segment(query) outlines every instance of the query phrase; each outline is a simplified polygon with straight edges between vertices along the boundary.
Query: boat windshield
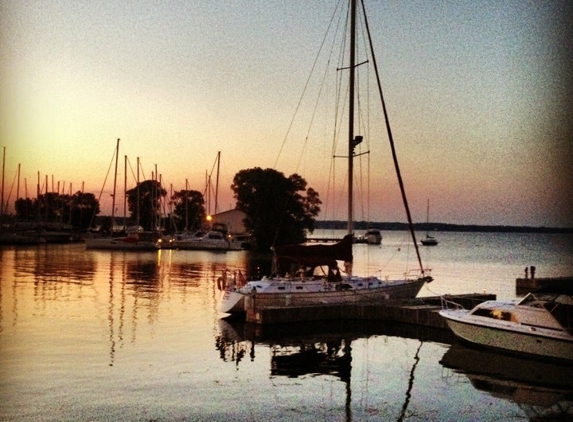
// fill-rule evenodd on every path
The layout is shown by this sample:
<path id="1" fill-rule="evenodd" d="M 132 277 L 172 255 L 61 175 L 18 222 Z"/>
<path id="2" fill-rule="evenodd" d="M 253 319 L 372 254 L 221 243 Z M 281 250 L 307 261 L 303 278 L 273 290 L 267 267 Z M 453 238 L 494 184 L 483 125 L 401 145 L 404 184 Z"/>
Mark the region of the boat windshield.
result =
<path id="1" fill-rule="evenodd" d="M 569 332 L 573 332 L 573 296 L 568 294 L 562 294 L 558 292 L 551 292 L 547 291 L 543 292 L 530 293 L 519 302 L 519 305 L 543 308 L 550 312 L 554 318 L 558 321 L 563 328 Z"/>

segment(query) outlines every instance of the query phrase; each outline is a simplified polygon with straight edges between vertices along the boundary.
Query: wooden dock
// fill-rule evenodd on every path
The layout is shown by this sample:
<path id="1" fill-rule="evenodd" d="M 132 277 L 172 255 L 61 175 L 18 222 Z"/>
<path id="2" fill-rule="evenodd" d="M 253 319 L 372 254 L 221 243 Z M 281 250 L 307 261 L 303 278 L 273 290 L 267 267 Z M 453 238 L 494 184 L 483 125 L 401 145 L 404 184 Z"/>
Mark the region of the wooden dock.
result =
<path id="1" fill-rule="evenodd" d="M 248 299 L 246 305 L 247 309 L 246 318 L 247 322 L 259 324 L 277 324 L 297 322 L 336 320 L 372 320 L 405 323 L 435 328 L 448 329 L 447 324 L 438 312 L 442 308 L 441 297 L 427 297 L 408 300 L 394 301 L 381 304 L 332 304 L 316 306 L 301 306 L 285 308 L 257 308 Z M 466 294 L 464 295 L 452 295 L 444 296 L 447 300 L 457 303 L 468 309 L 484 301 L 497 299 L 495 294 Z"/>
<path id="2" fill-rule="evenodd" d="M 519 278 L 516 279 L 516 295 L 524 295 L 534 290 L 542 288 L 549 288 L 553 287 L 566 285 L 573 286 L 573 276 L 568 277 L 547 277 L 541 278 L 537 277 Z"/>

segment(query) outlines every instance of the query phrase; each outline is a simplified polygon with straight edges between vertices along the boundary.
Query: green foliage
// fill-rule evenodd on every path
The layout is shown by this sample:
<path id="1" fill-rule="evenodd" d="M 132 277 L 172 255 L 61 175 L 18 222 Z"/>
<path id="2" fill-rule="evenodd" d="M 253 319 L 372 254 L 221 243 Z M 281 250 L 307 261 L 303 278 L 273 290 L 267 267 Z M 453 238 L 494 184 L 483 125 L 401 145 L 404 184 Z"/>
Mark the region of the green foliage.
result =
<path id="1" fill-rule="evenodd" d="M 193 231 L 199 229 L 205 220 L 206 214 L 204 197 L 201 193 L 195 190 L 182 190 L 174 193 L 171 198 L 171 204 L 173 205 L 172 218 L 178 231 L 187 230 Z"/>
<path id="2" fill-rule="evenodd" d="M 131 218 L 142 226 L 144 230 L 154 230 L 158 229 L 161 218 L 161 201 L 167 194 L 166 190 L 162 188 L 160 182 L 153 180 L 147 180 L 139 183 L 134 189 L 127 191 L 128 203 L 128 209 L 131 214 Z"/>
<path id="3" fill-rule="evenodd" d="M 306 237 L 306 231 L 313 232 L 314 228 L 315 218 L 320 211 L 320 201 L 318 192 L 311 188 L 307 188 L 307 183 L 299 174 L 293 174 L 287 178 L 284 174 L 273 169 L 262 169 L 258 167 L 239 171 L 235 176 L 231 187 L 237 202 L 237 208 L 246 213 L 245 225 L 248 230 L 252 231 L 256 239 L 259 249 L 268 250 L 271 246 L 303 242 Z"/>

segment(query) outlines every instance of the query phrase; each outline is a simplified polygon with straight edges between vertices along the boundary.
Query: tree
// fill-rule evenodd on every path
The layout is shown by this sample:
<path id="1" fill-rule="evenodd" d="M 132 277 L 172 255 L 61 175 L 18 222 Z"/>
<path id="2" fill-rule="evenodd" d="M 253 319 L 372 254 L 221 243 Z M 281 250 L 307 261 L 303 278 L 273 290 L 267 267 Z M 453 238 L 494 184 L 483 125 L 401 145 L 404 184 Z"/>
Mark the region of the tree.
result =
<path id="1" fill-rule="evenodd" d="M 266 250 L 272 246 L 293 243 L 300 243 L 305 240 L 307 231 L 313 232 L 315 219 L 320 211 L 320 201 L 318 192 L 311 188 L 307 188 L 307 183 L 299 174 L 293 174 L 287 178 L 284 174 L 273 169 L 262 169 L 257 167 L 252 169 L 242 170 L 235 175 L 231 188 L 237 201 L 237 208 L 245 212 L 247 216 L 245 222 L 246 228 L 252 231 L 256 239 L 259 249 Z"/>
<path id="2" fill-rule="evenodd" d="M 15 201 L 15 205 L 16 215 L 18 220 L 31 221 L 35 219 L 38 211 L 37 206 L 38 206 L 37 201 L 29 198 L 20 198 Z"/>
<path id="3" fill-rule="evenodd" d="M 206 214 L 204 203 L 205 203 L 203 195 L 199 192 L 195 190 L 182 190 L 174 193 L 171 199 L 171 203 L 173 206 L 172 217 L 178 230 L 195 230 L 199 229 L 205 220 Z"/>
<path id="4" fill-rule="evenodd" d="M 128 209 L 131 214 L 131 218 L 137 220 L 139 216 L 139 224 L 146 230 L 157 230 L 161 217 L 161 199 L 167 195 L 166 190 L 162 188 L 160 182 L 153 180 L 147 180 L 139 183 L 134 189 L 127 191 L 128 201 Z"/>
<path id="5" fill-rule="evenodd" d="M 91 221 L 95 215 L 99 214 L 100 210 L 99 202 L 98 201 L 93 193 L 85 193 L 78 191 L 70 199 L 71 204 L 70 209 L 71 216 L 70 217 L 70 221 L 73 227 L 83 230 L 89 228 Z"/>

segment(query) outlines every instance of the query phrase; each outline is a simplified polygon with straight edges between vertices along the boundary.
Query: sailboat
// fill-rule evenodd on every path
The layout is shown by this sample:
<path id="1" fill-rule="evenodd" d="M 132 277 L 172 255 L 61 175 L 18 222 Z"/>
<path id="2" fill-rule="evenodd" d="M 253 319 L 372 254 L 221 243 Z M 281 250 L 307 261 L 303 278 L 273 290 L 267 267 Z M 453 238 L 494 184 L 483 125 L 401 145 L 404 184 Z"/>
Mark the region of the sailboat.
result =
<path id="1" fill-rule="evenodd" d="M 118 137 L 115 152 L 115 166 L 114 183 L 112 199 L 111 232 L 108 236 L 100 237 L 91 237 L 85 239 L 85 243 L 86 249 L 99 249 L 122 250 L 133 250 L 137 251 L 154 250 L 159 249 L 159 244 L 155 241 L 140 239 L 139 230 L 135 230 L 127 231 L 126 236 L 114 237 L 113 235 L 115 224 L 115 206 L 117 179 L 117 175 L 118 159 L 120 139 Z"/>
<path id="2" fill-rule="evenodd" d="M 424 246 L 436 246 L 438 243 L 437 239 L 429 234 L 429 232 L 427 229 L 425 238 L 421 239 L 421 244 Z M 427 217 L 426 224 L 429 225 L 429 201 L 428 199 L 427 206 Z"/>
<path id="3" fill-rule="evenodd" d="M 355 147 L 362 142 L 363 137 L 354 134 L 355 70 L 357 65 L 356 54 L 356 40 L 357 0 L 350 0 L 350 34 L 348 71 L 349 75 L 348 164 L 348 233 L 340 242 L 333 245 L 293 245 L 277 246 L 274 250 L 274 274 L 279 274 L 280 267 L 288 266 L 292 269 L 283 275 L 274 275 L 253 281 L 246 281 L 241 275 L 232 277 L 226 271 L 218 281 L 218 285 L 223 291 L 218 309 L 224 313 L 240 313 L 246 311 L 247 297 L 251 298 L 256 296 L 256 306 L 260 308 L 269 307 L 322 306 L 329 304 L 364 303 L 379 303 L 392 299 L 402 299 L 415 298 L 425 283 L 429 282 L 433 279 L 423 267 L 415 236 L 411 216 L 405 194 L 384 102 L 371 42 L 370 47 L 374 68 L 378 81 L 378 87 L 394 162 L 414 246 L 417 254 L 419 269 L 415 274 L 407 273 L 398 279 L 390 280 L 371 276 L 365 277 L 352 275 L 353 215 L 353 162 L 355 155 Z M 337 264 L 344 261 L 344 276 Z M 368 24 L 364 12 L 364 21 L 368 31 Z"/>

